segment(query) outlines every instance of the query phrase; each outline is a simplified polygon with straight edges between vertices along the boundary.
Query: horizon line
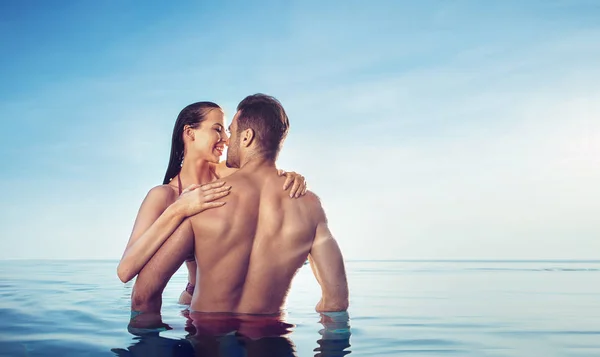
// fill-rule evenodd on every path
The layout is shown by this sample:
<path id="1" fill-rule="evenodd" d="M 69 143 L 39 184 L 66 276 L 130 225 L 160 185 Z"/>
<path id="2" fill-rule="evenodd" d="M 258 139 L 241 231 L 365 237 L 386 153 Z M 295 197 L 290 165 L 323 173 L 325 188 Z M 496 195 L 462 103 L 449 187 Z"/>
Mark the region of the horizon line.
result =
<path id="1" fill-rule="evenodd" d="M 499 262 L 547 262 L 552 263 L 561 262 L 566 263 L 570 262 L 593 263 L 600 263 L 600 259 L 581 259 L 561 258 L 549 259 L 537 258 L 525 259 L 521 258 L 517 259 L 507 258 L 495 258 L 491 259 L 473 258 L 459 258 L 455 259 L 431 258 L 402 258 L 398 259 L 344 259 L 345 262 Z M 80 262 L 117 262 L 121 259 L 115 258 L 31 258 L 7 258 L 9 259 L 0 258 L 0 262 L 13 262 L 36 261 L 52 261 L 57 262 L 61 261 Z"/>

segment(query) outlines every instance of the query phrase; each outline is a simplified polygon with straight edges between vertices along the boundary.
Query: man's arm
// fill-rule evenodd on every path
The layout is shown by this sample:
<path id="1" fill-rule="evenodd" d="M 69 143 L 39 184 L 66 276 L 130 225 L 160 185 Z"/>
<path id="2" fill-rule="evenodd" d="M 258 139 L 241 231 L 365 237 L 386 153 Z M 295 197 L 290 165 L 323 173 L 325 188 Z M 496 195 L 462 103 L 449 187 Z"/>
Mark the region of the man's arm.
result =
<path id="1" fill-rule="evenodd" d="M 336 241 L 329 230 L 326 216 L 321 207 L 318 214 L 318 222 L 314 239 L 309 256 L 309 261 L 314 274 L 322 290 L 322 297 L 316 307 L 317 312 L 325 312 L 346 311 L 349 305 L 349 294 L 346 273 L 342 254 Z"/>
<path id="2" fill-rule="evenodd" d="M 160 312 L 160 308 L 162 301 L 161 297 L 163 291 L 173 274 L 177 271 L 184 261 L 194 249 L 194 240 L 193 231 L 189 219 L 185 219 L 181 224 L 165 242 L 138 274 L 134 287 L 134 291 L 132 295 L 132 309 L 137 311 L 150 312 Z"/>

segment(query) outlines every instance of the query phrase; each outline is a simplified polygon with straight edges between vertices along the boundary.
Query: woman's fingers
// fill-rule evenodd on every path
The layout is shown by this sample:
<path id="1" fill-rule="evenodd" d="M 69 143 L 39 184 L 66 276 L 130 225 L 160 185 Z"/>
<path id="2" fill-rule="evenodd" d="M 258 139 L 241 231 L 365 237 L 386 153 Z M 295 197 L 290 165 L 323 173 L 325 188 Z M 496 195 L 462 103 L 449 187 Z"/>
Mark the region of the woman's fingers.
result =
<path id="1" fill-rule="evenodd" d="M 219 187 L 204 191 L 204 194 L 205 196 L 211 194 L 223 192 L 228 191 L 231 189 L 231 186 L 222 186 L 224 187 Z"/>
<path id="2" fill-rule="evenodd" d="M 301 192 L 301 187 L 304 183 L 304 177 L 301 175 L 297 175 L 294 180 L 294 183 L 290 191 L 290 197 L 299 197 Z"/>
<path id="3" fill-rule="evenodd" d="M 292 172 L 288 172 L 284 173 L 286 176 L 286 180 L 283 187 L 283 190 L 287 190 L 295 179 L 296 174 Z"/>
<path id="4" fill-rule="evenodd" d="M 216 199 L 222 198 L 230 193 L 230 191 L 229 189 L 218 192 L 214 192 L 207 194 L 204 196 L 205 202 L 208 202 L 213 201 Z"/>
<path id="5" fill-rule="evenodd" d="M 182 194 L 192 191 L 202 186 L 197 184 L 193 184 L 185 188 L 182 192 Z"/>
<path id="6" fill-rule="evenodd" d="M 305 177 L 303 175 L 302 178 L 301 185 L 299 188 L 296 194 L 296 196 L 297 198 L 302 196 L 305 195 L 307 186 Z"/>
<path id="7" fill-rule="evenodd" d="M 284 175 L 286 175 L 286 179 L 284 183 L 283 190 L 286 190 L 291 187 L 289 195 L 292 198 L 296 197 L 297 198 L 305 194 L 306 192 L 306 182 L 304 176 L 301 175 L 295 172 L 283 172 Z M 279 170 L 277 173 L 281 175 L 282 170 Z"/>
<path id="8" fill-rule="evenodd" d="M 214 182 L 207 184 L 201 186 L 202 190 L 206 192 L 207 191 L 215 188 L 222 187 L 225 183 L 225 181 L 216 181 L 218 182 Z"/>
<path id="9" fill-rule="evenodd" d="M 220 207 L 226 204 L 226 202 L 218 201 L 216 202 L 207 202 L 204 204 L 204 208 L 208 209 L 213 208 Z"/>

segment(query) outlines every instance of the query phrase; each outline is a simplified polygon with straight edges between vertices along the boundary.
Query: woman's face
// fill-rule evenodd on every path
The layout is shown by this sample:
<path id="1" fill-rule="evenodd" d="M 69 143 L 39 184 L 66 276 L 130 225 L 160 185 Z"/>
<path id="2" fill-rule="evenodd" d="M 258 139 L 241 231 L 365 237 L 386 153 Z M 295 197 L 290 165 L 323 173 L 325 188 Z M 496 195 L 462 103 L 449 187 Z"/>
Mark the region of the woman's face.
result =
<path id="1" fill-rule="evenodd" d="M 227 143 L 228 139 L 224 124 L 224 114 L 222 110 L 216 108 L 210 110 L 206 115 L 204 121 L 196 129 L 192 129 L 194 141 L 189 142 L 188 149 L 188 154 L 192 155 L 196 158 L 205 160 L 214 163 L 218 163 L 223 153 L 224 148 Z"/>

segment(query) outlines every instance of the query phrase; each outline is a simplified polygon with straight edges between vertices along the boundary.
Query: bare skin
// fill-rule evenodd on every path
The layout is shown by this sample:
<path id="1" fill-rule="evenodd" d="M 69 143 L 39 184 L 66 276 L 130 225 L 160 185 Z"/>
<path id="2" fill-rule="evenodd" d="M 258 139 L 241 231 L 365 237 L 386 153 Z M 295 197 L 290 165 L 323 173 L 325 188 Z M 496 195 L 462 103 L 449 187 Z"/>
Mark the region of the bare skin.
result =
<path id="1" fill-rule="evenodd" d="M 185 159 L 177 178 L 167 184 L 158 186 L 150 190 L 140 208 L 130 237 L 117 270 L 118 277 L 124 282 L 131 280 L 148 265 L 148 271 L 152 271 L 159 276 L 166 272 L 171 272 L 169 276 L 173 274 L 172 266 L 161 267 L 159 258 L 150 264 L 152 257 L 163 250 L 162 254 L 173 255 L 168 251 L 163 251 L 167 247 L 164 243 L 185 218 L 207 209 L 220 207 L 225 203 L 218 200 L 228 194 L 230 187 L 221 183 L 209 184 L 218 178 L 226 177 L 237 170 L 225 166 L 225 162 L 218 162 L 229 137 L 225 133 L 223 112 L 218 108 L 207 113 L 203 122 L 196 128 L 184 127 L 182 135 L 185 146 Z M 136 282 L 132 295 L 132 309 L 139 311 L 144 311 L 145 306 L 160 306 L 162 298 L 156 296 L 157 291 L 163 292 L 164 285 L 151 293 L 143 287 L 145 283 L 153 286 L 153 275 L 144 274 L 147 278 Z M 306 189 L 304 178 L 296 173 L 280 171 L 279 174 L 288 177 L 283 188 L 290 196 L 295 198 L 303 195 Z M 195 284 L 196 264 L 193 258 L 193 249 L 189 248 L 186 252 L 186 257 L 179 263 L 179 267 L 186 258 L 192 257 L 186 264 L 189 271 L 189 283 Z M 189 304 L 192 296 L 185 291 L 181 294 L 179 302 L 183 304 Z M 167 281 L 160 280 L 160 284 L 166 285 Z M 156 301 L 147 301 L 151 296 Z M 184 192 L 179 195 L 180 189 Z"/>
<path id="2" fill-rule="evenodd" d="M 322 288 L 322 299 L 317 306 L 317 311 L 342 311 L 348 308 L 348 290 L 343 260 L 337 243 L 329 231 L 325 214 L 317 196 L 310 192 L 298 200 L 289 200 L 279 187 L 283 184 L 272 162 L 252 162 L 228 178 L 228 183 L 235 187 L 223 200 L 228 203 L 219 210 L 206 211 L 190 218 L 179 229 L 183 236 L 193 233 L 195 238 L 195 253 L 200 274 L 197 278 L 197 289 L 192 300 L 191 310 L 201 312 L 227 312 L 251 314 L 277 314 L 281 312 L 293 277 L 309 256 L 317 279 Z"/>
<path id="3" fill-rule="evenodd" d="M 168 220 L 162 231 L 161 240 L 153 240 L 158 247 L 145 243 L 148 250 L 152 249 L 150 256 L 137 275 L 136 281 L 132 294 L 132 311 L 159 312 L 162 305 L 162 293 L 168 282 L 184 261 L 188 269 L 188 280 L 191 284 L 196 282 L 196 274 L 197 268 L 196 261 L 186 261 L 194 251 L 194 243 L 192 237 L 182 237 L 178 235 L 169 236 L 182 221 L 193 212 L 201 210 L 200 205 L 209 208 L 222 207 L 224 202 L 222 198 L 229 194 L 231 186 L 223 181 L 211 182 L 206 178 L 206 182 L 202 188 L 194 186 L 182 195 L 182 203 L 178 203 L 177 188 L 171 184 L 159 186 L 164 192 L 149 198 L 158 202 L 157 206 L 147 214 L 141 210 L 138 219 L 154 220 L 154 216 Z M 286 181 L 282 191 L 289 201 L 290 199 L 290 190 L 294 191 L 294 196 L 305 194 L 304 178 L 294 173 L 286 173 L 278 170 L 278 175 L 288 175 L 280 177 Z M 208 195 L 208 199 L 202 200 L 193 200 L 192 208 L 186 209 L 185 203 L 189 198 L 183 196 L 201 193 Z M 220 175 L 227 176 L 236 170 L 229 169 L 223 164 L 216 165 L 216 172 Z M 190 304 L 192 297 L 188 292 L 184 291 L 180 294 L 179 303 L 184 304 Z M 158 218 L 153 225 L 162 223 Z M 145 202 L 142 207 L 149 205 Z"/>
<path id="4" fill-rule="evenodd" d="M 348 288 L 343 259 L 337 243 L 329 230 L 326 217 L 318 197 L 310 191 L 299 199 L 291 200 L 280 188 L 284 180 L 278 176 L 274 165 L 248 165 L 226 179 L 233 187 L 229 195 L 221 199 L 227 204 L 217 210 L 208 210 L 185 220 L 138 276 L 138 281 L 147 281 L 144 290 L 150 292 L 156 291 L 177 269 L 191 247 L 195 245 L 195 254 L 199 272 L 190 310 L 197 312 L 220 312 L 254 314 L 279 314 L 282 310 L 292 279 L 307 258 L 322 289 L 322 298 L 315 309 L 320 312 L 343 311 L 348 308 Z M 145 306 L 142 311 L 159 311 L 161 306 Z M 156 270 L 155 265 L 163 268 Z"/>
<path id="5" fill-rule="evenodd" d="M 146 297 L 162 290 L 173 272 L 177 270 L 191 246 L 195 245 L 195 254 L 198 270 L 195 289 L 190 310 L 197 312 L 216 312 L 254 314 L 280 314 L 293 277 L 308 257 L 316 278 L 322 289 L 322 297 L 316 307 L 318 312 L 345 311 L 348 307 L 348 288 L 342 254 L 327 225 L 327 219 L 317 196 L 310 192 L 296 200 L 292 200 L 281 190 L 284 180 L 278 174 L 273 160 L 268 160 L 261 156 L 256 137 L 252 129 L 237 133 L 238 112 L 231 125 L 232 136 L 227 161 L 234 160 L 240 169 L 227 178 L 227 184 L 233 187 L 228 196 L 219 199 L 227 204 L 216 210 L 207 210 L 185 220 L 177 229 L 140 273 L 138 277 L 139 295 Z M 147 311 L 159 311 L 161 306 L 146 306 Z M 162 267 L 159 272 L 154 265 Z"/>

